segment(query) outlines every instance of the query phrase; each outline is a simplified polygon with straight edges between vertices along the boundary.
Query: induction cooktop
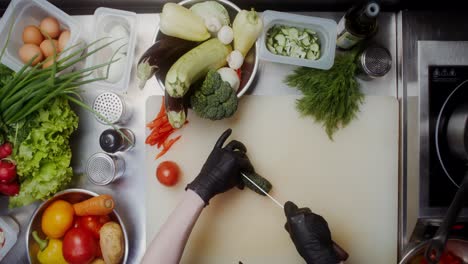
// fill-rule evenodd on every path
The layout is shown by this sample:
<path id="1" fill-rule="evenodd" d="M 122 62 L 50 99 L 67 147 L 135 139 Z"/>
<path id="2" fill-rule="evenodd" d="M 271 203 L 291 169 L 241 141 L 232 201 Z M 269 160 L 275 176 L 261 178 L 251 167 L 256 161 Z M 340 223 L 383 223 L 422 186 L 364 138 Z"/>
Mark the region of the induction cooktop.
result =
<path id="1" fill-rule="evenodd" d="M 428 90 L 429 116 L 428 114 L 429 130 L 429 142 L 428 146 L 429 154 L 429 168 L 425 170 L 426 174 L 420 177 L 427 177 L 426 186 L 428 191 L 427 196 L 428 206 L 432 208 L 447 208 L 450 204 L 464 176 L 467 166 L 451 154 L 447 147 L 445 130 L 448 119 L 456 106 L 460 104 L 468 104 L 468 66 L 459 66 L 435 65 L 428 68 L 429 83 Z M 467 207 L 468 203 L 464 206 Z"/>

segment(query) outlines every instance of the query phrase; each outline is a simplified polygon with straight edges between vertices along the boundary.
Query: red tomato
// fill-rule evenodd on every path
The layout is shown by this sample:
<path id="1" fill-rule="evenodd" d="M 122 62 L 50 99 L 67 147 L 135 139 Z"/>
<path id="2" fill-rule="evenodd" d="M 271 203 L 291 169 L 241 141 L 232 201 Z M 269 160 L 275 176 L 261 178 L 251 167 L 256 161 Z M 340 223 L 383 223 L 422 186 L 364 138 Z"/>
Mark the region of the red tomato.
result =
<path id="1" fill-rule="evenodd" d="M 78 228 L 73 228 L 68 231 L 67 232 L 64 237 L 62 247 L 63 255 L 66 261 L 71 264 L 88 264 L 95 258 L 98 253 L 98 244 L 92 233 L 86 229 L 80 227 Z"/>
<path id="2" fill-rule="evenodd" d="M 106 223 L 110 221 L 110 217 L 107 215 L 103 216 L 85 216 L 77 217 L 76 223 L 75 227 L 81 227 L 91 232 L 96 239 L 100 239 L 99 232 L 102 226 Z"/>
<path id="3" fill-rule="evenodd" d="M 156 176 L 160 183 L 167 186 L 171 186 L 175 185 L 178 181 L 179 175 L 179 171 L 180 171 L 178 166 L 175 162 L 169 161 L 165 161 L 161 163 L 160 163 L 157 169 Z"/>

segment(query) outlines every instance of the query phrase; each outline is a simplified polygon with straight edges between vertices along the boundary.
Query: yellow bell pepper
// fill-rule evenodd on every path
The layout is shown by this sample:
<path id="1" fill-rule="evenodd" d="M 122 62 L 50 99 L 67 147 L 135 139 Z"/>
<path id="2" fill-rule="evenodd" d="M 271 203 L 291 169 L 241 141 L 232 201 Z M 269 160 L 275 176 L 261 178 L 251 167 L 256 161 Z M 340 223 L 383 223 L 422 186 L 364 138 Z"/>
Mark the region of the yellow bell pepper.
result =
<path id="1" fill-rule="evenodd" d="M 44 240 L 40 238 L 35 230 L 32 234 L 34 239 L 38 243 L 40 250 L 37 255 L 37 260 L 38 258 L 39 263 L 44 264 L 67 264 L 67 263 L 63 256 L 62 251 L 62 241 L 58 239 L 52 239 Z"/>

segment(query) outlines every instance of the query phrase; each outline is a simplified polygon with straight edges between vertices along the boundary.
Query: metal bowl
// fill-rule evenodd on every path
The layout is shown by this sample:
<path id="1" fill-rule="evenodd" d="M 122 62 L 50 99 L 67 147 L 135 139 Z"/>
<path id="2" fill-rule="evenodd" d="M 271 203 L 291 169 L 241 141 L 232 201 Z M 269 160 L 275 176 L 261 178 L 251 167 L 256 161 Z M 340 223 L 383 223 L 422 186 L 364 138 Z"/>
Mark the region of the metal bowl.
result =
<path id="1" fill-rule="evenodd" d="M 464 263 L 468 263 L 468 241 L 460 239 L 449 239 L 446 246 L 446 251 L 450 251 L 456 256 L 462 259 Z M 420 262 L 419 260 L 424 258 L 425 251 L 428 245 L 430 240 L 428 240 L 417 245 L 406 253 L 399 263 L 400 264 L 411 264 L 415 263 L 419 264 Z"/>
<path id="2" fill-rule="evenodd" d="M 241 81 L 237 95 L 238 98 L 242 97 L 254 82 L 258 67 L 259 62 L 258 51 L 259 46 L 256 42 L 244 59 L 244 63 L 241 68 Z M 232 25 L 234 19 L 237 14 L 241 9 L 233 3 L 229 1 L 225 0 L 215 0 L 225 7 L 229 14 Z M 155 75 L 156 79 L 160 86 L 164 89 L 164 80 L 168 70 L 162 69 Z M 207 1 L 208 0 L 185 0 L 178 3 L 183 6 L 189 8 L 194 4 Z M 155 38 L 154 42 L 155 42 L 164 38 L 164 34 L 159 34 L 159 27 L 158 27 Z M 171 63 L 172 65 L 175 61 Z"/>
<path id="3" fill-rule="evenodd" d="M 42 215 L 45 209 L 54 201 L 59 200 L 63 200 L 67 201 L 71 203 L 77 203 L 98 195 L 98 194 L 87 190 L 81 189 L 68 189 L 58 193 L 54 196 L 40 205 L 36 210 L 33 215 L 28 225 L 26 236 L 26 241 L 28 256 L 29 263 L 35 264 L 39 264 L 37 259 L 37 255 L 39 248 L 37 244 L 34 240 L 32 236 L 32 231 L 36 230 L 41 237 L 46 237 L 42 231 L 41 226 L 41 221 Z M 124 254 L 123 258 L 122 263 L 127 263 L 129 244 L 128 237 L 125 226 L 121 218 L 115 210 L 108 216 L 114 221 L 120 224 L 123 232 L 124 238 Z"/>

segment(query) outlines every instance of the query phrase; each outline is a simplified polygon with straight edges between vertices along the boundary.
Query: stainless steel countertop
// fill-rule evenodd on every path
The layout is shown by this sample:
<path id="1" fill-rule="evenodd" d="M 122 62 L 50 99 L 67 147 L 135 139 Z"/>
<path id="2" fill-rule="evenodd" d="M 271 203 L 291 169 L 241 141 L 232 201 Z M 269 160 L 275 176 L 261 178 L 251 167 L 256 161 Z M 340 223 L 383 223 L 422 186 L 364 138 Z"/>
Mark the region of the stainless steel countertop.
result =
<path id="1" fill-rule="evenodd" d="M 115 196 L 117 203 L 117 210 L 124 220 L 129 234 L 130 248 L 128 263 L 138 263 L 144 253 L 146 247 L 145 220 L 145 203 L 150 201 L 145 201 L 144 170 L 144 162 L 145 108 L 146 98 L 151 95 L 162 95 L 162 91 L 154 79 L 149 80 L 144 90 L 139 90 L 133 73 L 132 79 L 126 94 L 128 101 L 133 107 L 133 118 L 125 127 L 129 128 L 136 134 L 136 146 L 131 152 L 123 154 L 127 167 L 124 177 L 117 182 L 107 186 L 99 187 L 91 184 L 83 173 L 84 165 L 89 156 L 96 152 L 100 151 L 98 140 L 99 135 L 106 127 L 97 122 L 93 116 L 87 112 L 77 108 L 80 119 L 80 125 L 72 144 L 74 156 L 72 163 L 76 176 L 76 181 L 73 186 L 85 188 L 100 193 L 109 193 Z M 362 91 L 368 95 L 391 96 L 397 97 L 396 58 L 396 15 L 392 13 L 382 13 L 379 19 L 380 29 L 374 40 L 389 50 L 392 56 L 392 69 L 386 76 L 372 81 L 360 81 Z M 298 94 L 297 90 L 289 88 L 282 81 L 286 75 L 293 70 L 295 66 L 261 62 L 255 88 L 253 88 L 247 93 L 257 95 L 275 95 Z M 8 214 L 12 216 L 20 223 L 21 231 L 18 242 L 2 263 L 27 263 L 24 232 L 31 216 L 38 204 L 14 210 L 7 210 L 5 197 L 0 197 L 0 215 Z M 159 20 L 159 14 L 139 14 L 135 58 L 133 68 L 134 72 L 137 59 L 152 43 Z M 90 36 L 93 23 L 93 16 L 75 16 L 84 30 L 83 36 Z M 82 93 L 86 103 L 91 104 L 94 99 L 101 91 L 92 86 Z M 331 18 L 338 21 L 344 13 L 322 13 L 306 13 L 308 15 Z"/>
<path id="2" fill-rule="evenodd" d="M 419 12 L 403 11 L 398 14 L 397 21 L 398 38 L 397 42 L 398 50 L 398 98 L 400 102 L 400 124 L 401 128 L 400 147 L 400 184 L 399 244 L 399 252 L 400 256 L 404 253 L 418 218 L 419 192 L 419 153 L 420 149 L 419 138 L 419 99 L 420 87 L 425 84 L 420 82 L 418 64 L 418 41 L 430 40 L 453 41 L 468 41 L 468 32 L 463 28 L 468 22 L 465 13 L 445 12 Z"/>

